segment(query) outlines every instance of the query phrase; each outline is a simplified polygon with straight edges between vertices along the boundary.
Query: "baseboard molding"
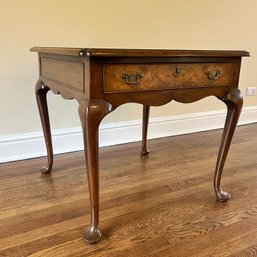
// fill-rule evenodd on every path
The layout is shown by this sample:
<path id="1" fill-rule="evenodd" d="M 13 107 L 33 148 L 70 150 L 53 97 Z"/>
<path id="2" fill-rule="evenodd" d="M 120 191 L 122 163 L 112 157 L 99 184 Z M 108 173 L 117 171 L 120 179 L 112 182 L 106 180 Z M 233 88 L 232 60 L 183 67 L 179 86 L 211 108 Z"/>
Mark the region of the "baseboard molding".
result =
<path id="1" fill-rule="evenodd" d="M 190 133 L 222 128 L 224 125 L 226 110 L 205 112 L 182 115 L 177 115 L 154 118 L 150 118 L 148 138 L 150 139 Z M 45 156 L 46 154 L 43 136 L 42 132 L 33 132 L 35 133 L 30 133 L 0 137 L 0 163 Z M 138 141 L 141 140 L 141 120 L 130 121 L 104 124 L 100 126 L 100 145 L 101 147 Z M 57 154 L 83 150 L 83 146 L 82 133 L 80 128 L 65 128 L 65 129 L 52 130 L 54 154 Z M 248 124 L 257 122 L 257 106 L 244 107 L 239 121 L 239 125 Z"/>

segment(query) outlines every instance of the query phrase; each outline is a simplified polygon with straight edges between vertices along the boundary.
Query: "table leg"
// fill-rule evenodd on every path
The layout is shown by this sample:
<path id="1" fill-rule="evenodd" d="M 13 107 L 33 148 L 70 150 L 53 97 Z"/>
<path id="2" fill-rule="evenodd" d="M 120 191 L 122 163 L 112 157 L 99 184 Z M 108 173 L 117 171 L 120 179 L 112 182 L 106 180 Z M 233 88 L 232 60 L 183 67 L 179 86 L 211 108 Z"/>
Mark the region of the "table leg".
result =
<path id="1" fill-rule="evenodd" d="M 243 100 L 241 93 L 239 89 L 232 89 L 225 98 L 221 99 L 227 106 L 227 115 L 226 120 L 219 151 L 217 161 L 214 179 L 214 187 L 217 199 L 220 201 L 224 201 L 228 200 L 231 196 L 229 193 L 222 190 L 220 185 L 222 173 L 226 159 L 232 139 L 242 108 Z"/>
<path id="2" fill-rule="evenodd" d="M 85 241 L 92 244 L 97 242 L 101 237 L 101 233 L 99 227 L 99 132 L 99 126 L 101 121 L 105 115 L 112 111 L 112 106 L 107 102 L 103 100 L 83 100 L 79 106 L 79 114 L 82 126 L 85 150 L 85 155 L 87 171 L 88 181 L 88 185 L 90 197 L 91 219 L 91 223 L 87 230 L 84 232 L 83 237 Z"/>
<path id="3" fill-rule="evenodd" d="M 143 113 L 142 136 L 142 140 L 141 155 L 148 155 L 149 153 L 149 152 L 147 148 L 147 136 L 149 120 L 150 106 L 148 105 L 143 105 Z"/>
<path id="4" fill-rule="evenodd" d="M 52 142 L 50 125 L 49 118 L 47 103 L 47 99 L 46 97 L 49 90 L 48 86 L 43 85 L 42 81 L 39 79 L 36 84 L 35 89 L 36 98 L 39 112 L 43 130 L 45 141 L 47 152 L 47 164 L 44 168 L 40 169 L 43 174 L 49 174 L 51 171 L 53 163 L 53 153 Z"/>

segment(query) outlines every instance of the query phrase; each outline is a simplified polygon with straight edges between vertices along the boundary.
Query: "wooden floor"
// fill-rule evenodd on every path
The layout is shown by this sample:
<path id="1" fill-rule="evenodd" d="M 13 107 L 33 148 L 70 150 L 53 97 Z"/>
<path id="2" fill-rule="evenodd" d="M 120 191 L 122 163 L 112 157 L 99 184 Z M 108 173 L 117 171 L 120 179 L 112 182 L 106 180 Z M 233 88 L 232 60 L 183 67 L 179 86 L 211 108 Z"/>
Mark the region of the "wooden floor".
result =
<path id="1" fill-rule="evenodd" d="M 221 130 L 179 136 L 149 141 L 150 157 L 139 157 L 139 143 L 135 143 L 100 149 L 100 179 L 101 227 L 105 237 L 96 245 L 87 245 L 82 239 L 82 234 L 89 221 L 89 199 L 82 152 L 56 156 L 52 175 L 40 175 L 39 169 L 46 159 L 42 158 L 0 165 L 0 257 L 23 256 L 43 257 L 76 256 L 133 257 L 147 256 L 205 257 L 240 257 L 257 256 L 257 124 L 238 127 L 237 129 L 225 168 L 223 179 L 223 187 L 231 193 L 233 198 L 226 203 L 216 202 L 212 186 L 212 182 L 219 142 L 221 137 Z"/>

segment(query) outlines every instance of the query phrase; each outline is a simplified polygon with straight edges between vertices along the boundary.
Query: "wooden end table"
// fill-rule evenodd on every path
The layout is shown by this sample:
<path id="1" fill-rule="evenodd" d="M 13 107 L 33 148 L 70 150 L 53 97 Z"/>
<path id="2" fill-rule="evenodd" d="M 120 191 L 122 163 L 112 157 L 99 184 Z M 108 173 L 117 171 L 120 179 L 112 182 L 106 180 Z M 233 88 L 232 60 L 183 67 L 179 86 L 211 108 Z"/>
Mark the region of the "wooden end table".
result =
<path id="1" fill-rule="evenodd" d="M 35 47 L 30 50 L 38 53 L 39 63 L 39 78 L 36 84 L 35 91 L 47 149 L 47 165 L 41 171 L 45 174 L 50 173 L 53 165 L 53 155 L 51 134 L 46 96 L 48 91 L 50 90 L 66 99 L 76 99 L 79 104 L 79 114 L 83 131 L 91 211 L 91 223 L 83 236 L 84 240 L 90 243 L 96 243 L 101 237 L 99 226 L 99 172 L 98 131 L 101 120 L 109 113 L 119 106 L 130 102 L 143 104 L 143 127 L 142 154 L 148 154 L 146 140 L 150 106 L 158 106 L 163 105 L 173 100 L 184 103 L 190 103 L 212 95 L 225 103 L 227 107 L 227 115 L 216 166 L 214 178 L 214 187 L 217 199 L 221 201 L 226 201 L 231 197 L 229 193 L 222 190 L 221 185 L 221 176 L 236 125 L 242 108 L 243 100 L 238 85 L 241 62 L 241 58 L 250 54 L 245 51 L 221 51 L 153 50 L 110 49 L 64 48 Z"/>

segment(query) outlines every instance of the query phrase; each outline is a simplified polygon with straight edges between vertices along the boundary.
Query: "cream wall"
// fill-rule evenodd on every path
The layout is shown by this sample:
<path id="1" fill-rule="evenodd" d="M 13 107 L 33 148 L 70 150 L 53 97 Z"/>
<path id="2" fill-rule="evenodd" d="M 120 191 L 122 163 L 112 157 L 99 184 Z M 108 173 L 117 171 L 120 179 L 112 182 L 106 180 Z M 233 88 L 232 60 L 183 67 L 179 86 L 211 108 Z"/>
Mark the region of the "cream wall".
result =
<path id="1" fill-rule="evenodd" d="M 221 1 L 199 0 L 160 0 L 156 1 L 142 0 L 107 0 L 0 0 L 0 22 L 1 26 L 0 55 L 1 60 L 0 65 L 0 115 L 1 119 L 0 136 L 19 134 L 41 130 L 34 94 L 34 85 L 37 78 L 37 54 L 28 52 L 31 46 L 99 47 L 122 48 L 159 48 L 182 49 L 224 49 L 247 50 L 251 52 L 251 58 L 245 58 L 242 64 L 240 86 L 244 95 L 247 86 L 257 86 L 257 0 L 231 0 Z M 77 103 L 73 101 L 62 101 L 61 97 L 49 94 L 49 105 L 52 122 L 52 128 L 76 127 L 80 125 L 77 115 Z M 172 102 L 165 106 L 152 109 L 152 117 L 220 109 L 224 109 L 224 105 L 210 97 L 193 104 L 185 105 Z M 141 106 L 134 104 L 129 104 L 121 107 L 106 118 L 104 122 L 112 122 L 141 118 Z M 257 96 L 252 97 L 245 97 L 245 106 L 257 105 Z"/>

